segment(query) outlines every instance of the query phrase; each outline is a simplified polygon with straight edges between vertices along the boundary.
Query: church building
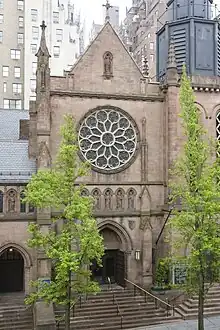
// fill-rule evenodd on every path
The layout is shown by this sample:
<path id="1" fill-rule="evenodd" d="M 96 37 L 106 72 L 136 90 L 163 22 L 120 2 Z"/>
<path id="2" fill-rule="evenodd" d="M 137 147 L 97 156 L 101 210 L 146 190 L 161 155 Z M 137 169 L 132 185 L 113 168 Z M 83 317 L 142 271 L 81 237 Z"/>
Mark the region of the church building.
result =
<path id="1" fill-rule="evenodd" d="M 168 205 L 168 190 L 169 168 L 179 152 L 182 139 L 180 120 L 179 92 L 181 64 L 185 62 L 192 79 L 192 85 L 196 98 L 196 104 L 201 115 L 201 119 L 211 136 L 220 139 L 220 82 L 218 66 L 220 61 L 220 53 L 216 54 L 219 29 L 218 22 L 205 17 L 194 17 L 194 11 L 190 10 L 177 20 L 174 16 L 162 30 L 158 31 L 158 82 L 150 82 L 148 76 L 148 66 L 146 60 L 141 71 L 107 19 L 103 28 L 84 53 L 70 70 L 60 77 L 50 76 L 50 55 L 47 48 L 45 36 L 45 22 L 41 24 L 42 32 L 40 47 L 37 54 L 37 99 L 30 102 L 30 111 L 10 110 L 0 110 L 0 270 L 0 292 L 9 292 L 22 291 L 27 295 L 30 289 L 29 281 L 39 278 L 50 278 L 51 269 L 45 256 L 30 249 L 27 245 L 28 234 L 27 230 L 29 222 L 37 222 L 43 229 L 50 225 L 53 214 L 52 210 L 39 210 L 21 202 L 23 191 L 30 178 L 38 169 L 49 168 L 55 159 L 60 141 L 59 131 L 65 114 L 73 114 L 77 124 L 80 158 L 90 162 L 92 170 L 90 175 L 81 180 L 86 186 L 84 194 L 94 196 L 94 213 L 100 232 L 104 237 L 105 252 L 102 269 L 93 269 L 94 274 L 102 284 L 108 276 L 117 284 L 125 286 L 125 278 L 146 288 L 152 286 L 156 259 L 166 254 L 167 248 L 163 234 L 164 224 L 171 212 Z M 179 39 L 181 29 L 185 31 L 186 45 L 196 43 L 180 56 L 181 49 Z M 185 7 L 185 1 L 173 1 L 171 6 Z M 188 31 L 195 23 L 195 37 Z M 203 57 L 203 50 L 214 52 Z"/>

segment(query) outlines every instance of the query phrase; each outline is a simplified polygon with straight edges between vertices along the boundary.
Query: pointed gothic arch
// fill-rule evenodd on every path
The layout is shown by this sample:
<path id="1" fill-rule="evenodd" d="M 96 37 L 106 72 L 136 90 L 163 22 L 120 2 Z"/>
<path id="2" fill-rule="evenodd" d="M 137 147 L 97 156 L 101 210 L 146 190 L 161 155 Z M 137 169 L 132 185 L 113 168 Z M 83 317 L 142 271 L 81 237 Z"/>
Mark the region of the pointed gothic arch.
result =
<path id="1" fill-rule="evenodd" d="M 118 223 L 112 220 L 105 220 L 98 224 L 98 228 L 100 232 L 105 229 L 107 229 L 111 230 L 116 233 L 119 237 L 122 243 L 122 247 L 125 252 L 130 253 L 133 249 L 133 243 L 131 237 L 125 228 Z"/>
<path id="2" fill-rule="evenodd" d="M 30 256 L 26 249 L 19 244 L 13 242 L 9 242 L 4 244 L 4 245 L 0 247 L 0 262 L 2 263 L 1 267 L 5 270 L 0 275 L 1 281 L 0 292 L 12 292 L 23 291 L 28 294 L 29 290 L 30 290 L 29 286 L 30 276 L 30 269 L 32 265 L 32 261 Z"/>

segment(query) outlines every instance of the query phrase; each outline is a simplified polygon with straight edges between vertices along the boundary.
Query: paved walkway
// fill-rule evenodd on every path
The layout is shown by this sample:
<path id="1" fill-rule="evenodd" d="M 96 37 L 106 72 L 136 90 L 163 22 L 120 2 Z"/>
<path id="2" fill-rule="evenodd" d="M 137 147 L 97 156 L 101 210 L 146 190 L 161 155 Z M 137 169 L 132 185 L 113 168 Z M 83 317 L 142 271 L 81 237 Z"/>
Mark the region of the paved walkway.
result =
<path id="1" fill-rule="evenodd" d="M 198 329 L 196 320 L 190 320 L 186 321 L 181 321 L 177 323 L 173 323 L 164 325 L 151 326 L 138 328 L 128 329 L 131 330 L 196 330 Z M 211 317 L 205 319 L 205 330 L 220 330 L 220 317 Z"/>

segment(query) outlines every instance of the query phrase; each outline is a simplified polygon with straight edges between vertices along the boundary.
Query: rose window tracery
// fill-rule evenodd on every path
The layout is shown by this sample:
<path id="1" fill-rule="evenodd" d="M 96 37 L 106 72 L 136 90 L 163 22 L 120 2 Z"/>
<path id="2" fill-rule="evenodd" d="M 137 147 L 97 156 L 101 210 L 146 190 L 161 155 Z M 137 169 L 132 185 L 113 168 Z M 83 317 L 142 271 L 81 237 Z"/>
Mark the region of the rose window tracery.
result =
<path id="1" fill-rule="evenodd" d="M 119 169 L 129 162 L 136 150 L 137 144 L 137 135 L 133 124 L 129 118 L 123 113 L 117 110 L 109 109 L 99 109 L 101 110 L 96 110 L 84 118 L 79 130 L 79 144 L 80 150 L 84 158 L 92 164 L 96 168 L 107 171 L 115 170 Z"/>

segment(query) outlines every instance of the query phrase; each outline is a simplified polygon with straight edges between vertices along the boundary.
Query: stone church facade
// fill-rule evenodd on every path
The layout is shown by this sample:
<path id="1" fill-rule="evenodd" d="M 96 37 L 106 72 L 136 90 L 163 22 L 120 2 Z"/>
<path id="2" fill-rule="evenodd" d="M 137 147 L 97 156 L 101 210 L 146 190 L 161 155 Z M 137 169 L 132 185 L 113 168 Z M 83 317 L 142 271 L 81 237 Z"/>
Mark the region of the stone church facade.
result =
<path id="1" fill-rule="evenodd" d="M 179 152 L 182 139 L 182 135 L 179 114 L 179 78 L 175 57 L 175 50 L 172 40 L 170 41 L 167 62 L 166 79 L 161 83 L 148 82 L 147 67 L 141 72 L 113 29 L 108 21 L 84 54 L 69 72 L 65 72 L 63 77 L 50 77 L 49 60 L 50 56 L 46 44 L 44 23 L 42 27 L 41 43 L 37 56 L 38 60 L 37 73 L 37 102 L 31 102 L 29 114 L 25 111 L 1 110 L 0 143 L 3 151 L 0 163 L 0 267 L 9 259 L 20 260 L 20 280 L 15 291 L 29 292 L 29 280 L 39 278 L 50 278 L 50 264 L 45 256 L 28 248 L 26 242 L 28 238 L 27 226 L 31 222 L 37 222 L 43 229 L 48 227 L 53 214 L 51 210 L 36 210 L 30 205 L 21 204 L 22 191 L 33 173 L 39 169 L 51 167 L 55 159 L 60 141 L 59 130 L 63 122 L 64 114 L 72 114 L 76 120 L 80 150 L 79 155 L 83 161 L 88 160 L 92 167 L 91 174 L 82 181 L 87 186 L 83 193 L 94 197 L 94 212 L 100 232 L 103 236 L 106 252 L 103 261 L 103 269 L 98 275 L 103 281 L 108 275 L 119 284 L 124 285 L 124 278 L 148 288 L 153 282 L 154 265 L 157 257 L 166 254 L 167 248 L 162 231 L 166 219 L 169 214 L 168 199 L 168 190 L 169 168 Z M 192 83 L 196 98 L 196 103 L 202 119 L 211 136 L 220 138 L 220 81 L 218 77 L 192 76 Z M 1 275 L 1 281 L 6 284 L 8 278 L 13 279 L 13 269 L 9 269 Z M 9 291 L 13 291 L 9 283 Z"/>

